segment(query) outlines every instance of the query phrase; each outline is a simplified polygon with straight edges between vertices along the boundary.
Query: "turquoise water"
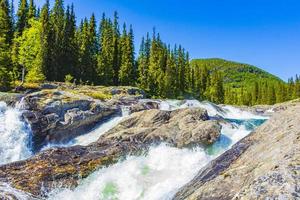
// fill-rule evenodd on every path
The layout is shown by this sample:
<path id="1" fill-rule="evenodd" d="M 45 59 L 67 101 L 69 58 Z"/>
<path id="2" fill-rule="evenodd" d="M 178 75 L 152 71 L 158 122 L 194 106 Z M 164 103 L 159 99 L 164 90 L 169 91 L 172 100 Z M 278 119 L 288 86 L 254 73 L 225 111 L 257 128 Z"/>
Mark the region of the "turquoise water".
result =
<path id="1" fill-rule="evenodd" d="M 207 153 L 210 155 L 218 155 L 223 152 L 227 150 L 235 143 L 251 132 L 256 128 L 261 125 L 267 120 L 265 119 L 249 119 L 245 120 L 237 119 L 224 119 L 232 125 L 232 130 L 228 129 L 227 130 L 225 125 L 224 124 L 222 130 L 221 135 L 217 141 L 211 145 L 210 145 L 205 148 Z"/>

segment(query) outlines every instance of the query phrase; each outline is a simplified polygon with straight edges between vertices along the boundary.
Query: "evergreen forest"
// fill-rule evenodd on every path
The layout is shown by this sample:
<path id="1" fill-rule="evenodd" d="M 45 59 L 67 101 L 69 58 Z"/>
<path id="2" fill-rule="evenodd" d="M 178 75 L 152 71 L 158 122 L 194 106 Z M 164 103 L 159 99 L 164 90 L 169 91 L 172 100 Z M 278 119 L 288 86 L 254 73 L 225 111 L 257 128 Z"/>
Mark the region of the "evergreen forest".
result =
<path id="1" fill-rule="evenodd" d="M 54 5 L 50 7 L 49 0 L 40 9 L 36 6 L 34 0 L 20 0 L 16 12 L 12 1 L 0 0 L 0 91 L 11 91 L 18 86 L 24 83 L 39 83 L 47 81 L 54 81 L 61 82 L 68 81 L 78 84 L 116 86 L 136 86 L 146 91 L 153 98 L 196 98 L 200 100 L 207 100 L 217 103 L 244 105 L 273 104 L 299 98 L 300 94 L 300 77 L 296 75 L 286 83 L 278 78 L 254 66 L 218 59 L 204 59 L 190 60 L 188 51 L 181 45 L 170 45 L 165 43 L 155 29 L 150 33 L 146 33 L 140 42 L 140 48 L 136 51 L 133 26 L 129 24 L 120 24 L 117 11 L 111 18 L 103 14 L 101 19 L 97 20 L 94 14 L 77 22 L 77 20 L 73 5 L 64 5 L 63 0 L 55 0 Z"/>

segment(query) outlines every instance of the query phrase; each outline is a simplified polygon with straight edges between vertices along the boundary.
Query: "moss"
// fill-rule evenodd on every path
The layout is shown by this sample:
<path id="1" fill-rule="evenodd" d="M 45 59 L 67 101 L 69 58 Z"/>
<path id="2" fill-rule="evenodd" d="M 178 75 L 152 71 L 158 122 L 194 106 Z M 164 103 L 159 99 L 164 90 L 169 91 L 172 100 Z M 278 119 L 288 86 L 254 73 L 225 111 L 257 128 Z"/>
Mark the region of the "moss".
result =
<path id="1" fill-rule="evenodd" d="M 95 99 L 104 100 L 111 99 L 112 97 L 112 95 L 99 92 L 90 92 L 86 93 L 86 95 L 91 97 Z"/>

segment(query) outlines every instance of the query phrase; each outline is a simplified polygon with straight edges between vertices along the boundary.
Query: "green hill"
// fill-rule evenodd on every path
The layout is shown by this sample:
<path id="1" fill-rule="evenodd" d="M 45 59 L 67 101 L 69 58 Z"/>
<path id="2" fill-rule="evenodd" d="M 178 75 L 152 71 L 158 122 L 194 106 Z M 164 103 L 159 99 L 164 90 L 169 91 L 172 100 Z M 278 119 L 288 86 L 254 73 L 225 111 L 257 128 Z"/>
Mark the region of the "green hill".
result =
<path id="1" fill-rule="evenodd" d="M 212 58 L 208 59 L 195 59 L 191 61 L 191 65 L 195 67 L 195 66 L 202 67 L 200 68 L 208 67 L 206 68 L 213 71 L 216 70 L 223 72 L 225 86 L 228 86 L 234 88 L 239 88 L 242 86 L 246 86 L 256 81 L 265 81 L 278 82 L 283 83 L 283 81 L 279 78 L 259 68 L 252 65 L 241 63 L 226 60 L 217 58 Z"/>

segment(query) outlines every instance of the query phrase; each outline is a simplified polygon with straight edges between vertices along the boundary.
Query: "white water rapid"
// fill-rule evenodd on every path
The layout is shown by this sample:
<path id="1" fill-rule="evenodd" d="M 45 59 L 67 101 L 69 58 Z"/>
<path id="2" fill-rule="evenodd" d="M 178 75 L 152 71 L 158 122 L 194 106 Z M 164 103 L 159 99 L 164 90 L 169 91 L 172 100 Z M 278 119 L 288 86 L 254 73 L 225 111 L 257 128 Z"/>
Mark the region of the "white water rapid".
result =
<path id="1" fill-rule="evenodd" d="M 0 160 L 0 165 L 20 160 L 26 159 L 32 155 L 31 150 L 31 131 L 30 127 L 23 122 L 21 118 L 22 112 L 20 107 L 14 108 L 7 106 L 5 102 L 0 102 Z"/>
<path id="2" fill-rule="evenodd" d="M 182 149 L 171 147 L 165 144 L 161 144 L 157 146 L 152 146 L 148 152 L 141 156 L 128 156 L 126 159 L 119 162 L 106 168 L 102 168 L 98 170 L 85 179 L 82 180 L 78 187 L 72 190 L 62 188 L 52 192 L 49 196 L 49 200 L 144 200 L 170 200 L 176 192 L 193 178 L 201 168 L 228 149 L 242 138 L 246 136 L 255 128 L 264 122 L 266 118 L 229 106 L 220 107 L 214 104 L 207 102 L 201 102 L 192 100 L 184 101 L 174 101 L 170 100 L 161 102 L 161 110 L 171 110 L 188 107 L 199 107 L 207 109 L 210 117 L 219 116 L 228 119 L 222 125 L 221 137 L 213 144 L 207 147 L 196 147 L 189 149 L 186 148 Z"/>
<path id="3" fill-rule="evenodd" d="M 58 144 L 54 143 L 50 143 L 43 147 L 41 150 L 42 151 L 55 147 L 67 147 L 76 145 L 80 145 L 85 146 L 97 141 L 101 135 L 102 135 L 111 129 L 124 119 L 125 117 L 129 115 L 129 109 L 126 107 L 122 107 L 122 112 L 120 116 L 116 116 L 111 118 L 104 121 L 100 124 L 90 131 L 86 133 L 75 138 L 69 142 L 68 143 Z"/>
<path id="4" fill-rule="evenodd" d="M 98 140 L 98 138 L 106 132 L 113 128 L 115 126 L 127 116 L 129 115 L 129 109 L 126 107 L 122 107 L 122 112 L 121 116 L 117 116 L 110 119 L 98 126 L 88 133 L 78 137 L 74 139 L 73 144 L 74 145 L 87 145 Z"/>

